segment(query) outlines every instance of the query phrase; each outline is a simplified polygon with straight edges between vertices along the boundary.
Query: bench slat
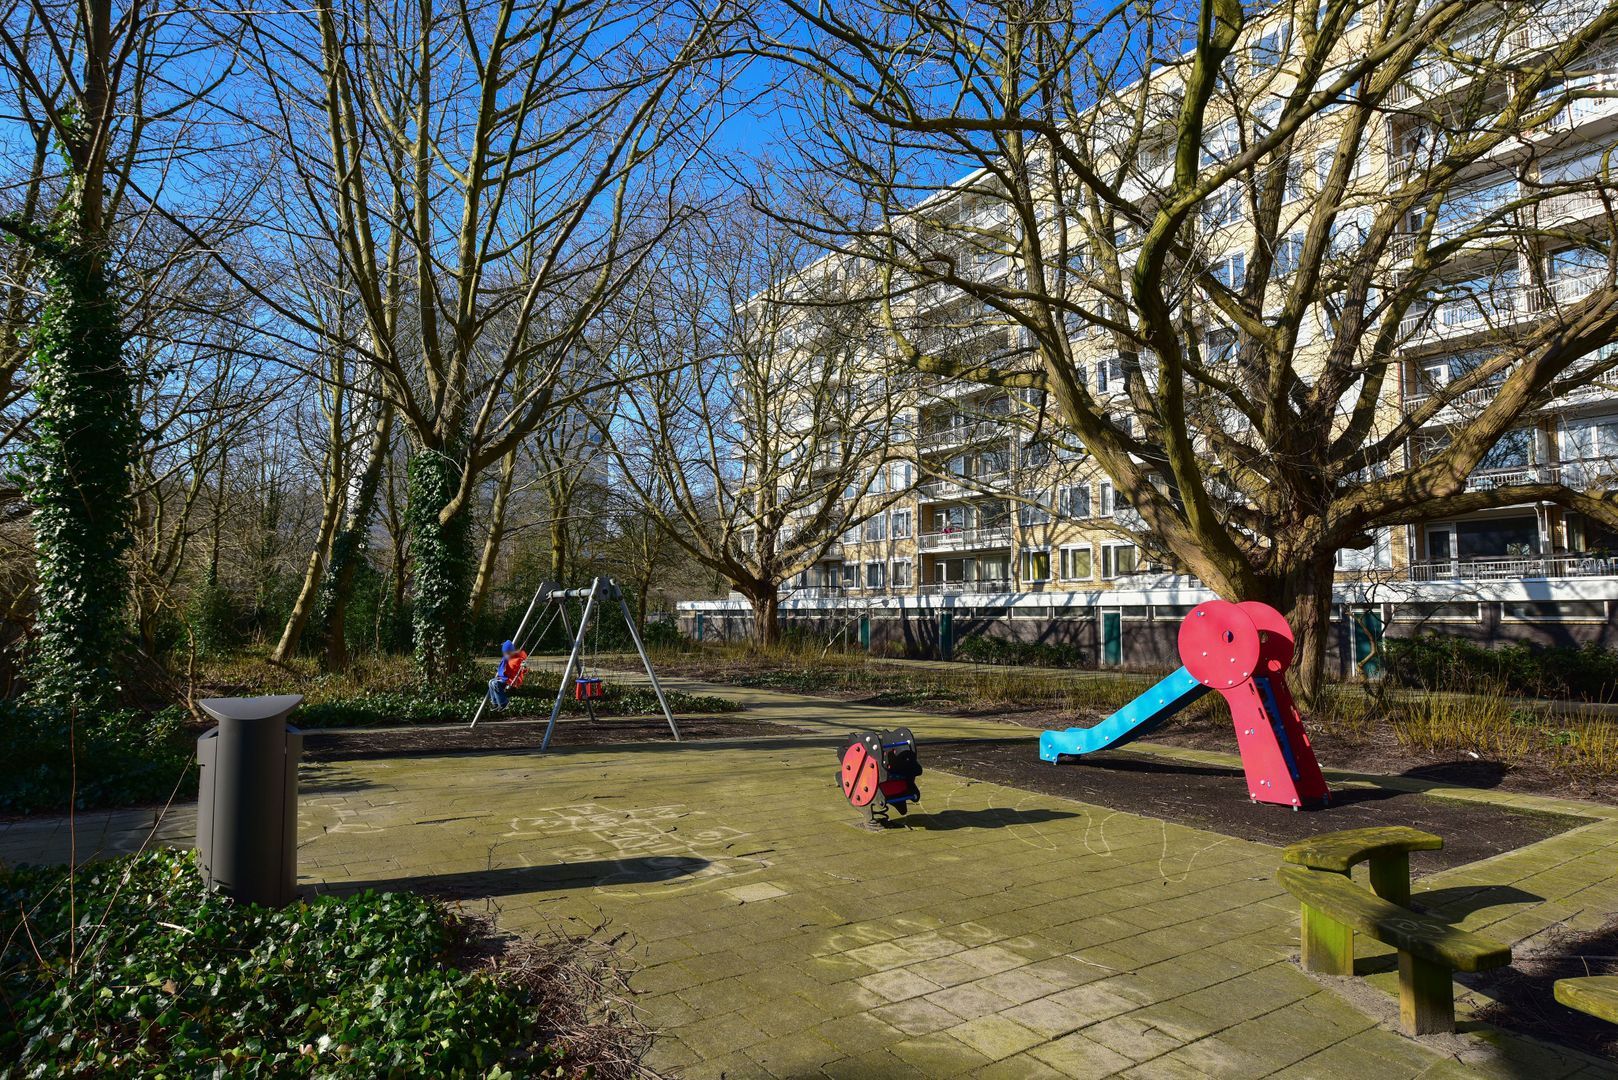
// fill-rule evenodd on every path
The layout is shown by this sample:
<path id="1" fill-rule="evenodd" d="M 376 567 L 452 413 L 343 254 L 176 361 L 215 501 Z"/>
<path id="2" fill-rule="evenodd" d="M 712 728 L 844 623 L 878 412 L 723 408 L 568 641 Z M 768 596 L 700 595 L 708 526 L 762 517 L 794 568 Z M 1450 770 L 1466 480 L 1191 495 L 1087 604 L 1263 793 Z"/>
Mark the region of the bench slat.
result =
<path id="1" fill-rule="evenodd" d="M 1404 826 L 1389 826 L 1337 831 L 1321 834 L 1288 846 L 1283 852 L 1283 862 L 1326 871 L 1345 873 L 1357 864 L 1382 855 L 1442 849 L 1444 840 L 1437 835 Z"/>
<path id="2" fill-rule="evenodd" d="M 1511 948 L 1447 924 L 1442 920 L 1395 905 L 1356 885 L 1340 874 L 1284 864 L 1278 871 L 1278 879 L 1299 901 L 1356 930 L 1419 958 L 1457 970 L 1472 972 L 1503 966 L 1511 961 Z"/>
<path id="3" fill-rule="evenodd" d="M 1611 1022 L 1618 1023 L 1618 976 L 1591 976 L 1557 980 L 1554 986 L 1554 995 L 1557 1001 L 1571 1008 Z"/>

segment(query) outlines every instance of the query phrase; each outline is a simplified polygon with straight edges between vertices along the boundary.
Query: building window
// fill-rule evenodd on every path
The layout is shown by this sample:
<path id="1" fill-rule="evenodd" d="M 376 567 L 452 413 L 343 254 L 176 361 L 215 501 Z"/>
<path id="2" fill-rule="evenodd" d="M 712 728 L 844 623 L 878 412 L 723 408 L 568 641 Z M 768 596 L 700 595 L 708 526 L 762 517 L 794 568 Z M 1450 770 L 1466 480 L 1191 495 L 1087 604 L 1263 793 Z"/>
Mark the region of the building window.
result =
<path id="1" fill-rule="evenodd" d="M 1018 513 L 1019 524 L 1023 526 L 1034 526 L 1048 523 L 1050 519 L 1049 511 L 1043 502 L 1042 494 L 1038 492 L 1027 492 L 1023 497 L 1026 501 L 1019 506 Z"/>
<path id="2" fill-rule="evenodd" d="M 1103 546 L 1103 558 L 1102 577 L 1109 580 L 1134 573 L 1138 565 L 1138 550 L 1134 544 L 1109 544 Z"/>
<path id="3" fill-rule="evenodd" d="M 1049 549 L 1028 549 L 1021 552 L 1021 578 L 1026 583 L 1044 582 L 1049 580 L 1051 566 Z"/>
<path id="4" fill-rule="evenodd" d="M 1098 516 L 1103 517 L 1111 517 L 1114 512 L 1114 492 L 1113 485 L 1109 482 L 1102 482 L 1100 486 Z"/>
<path id="5" fill-rule="evenodd" d="M 1605 621 L 1607 616 L 1605 601 L 1524 601 L 1504 601 L 1503 606 L 1503 616 L 1507 619 L 1523 621 Z"/>
<path id="6" fill-rule="evenodd" d="M 864 522 L 863 538 L 867 542 L 878 542 L 886 539 L 887 529 L 887 520 L 885 514 L 879 514 Z"/>
<path id="7" fill-rule="evenodd" d="M 866 587 L 875 589 L 884 587 L 886 583 L 886 564 L 882 562 L 869 562 L 865 564 L 866 576 Z"/>
<path id="8" fill-rule="evenodd" d="M 1095 384 L 1097 393 L 1104 394 L 1109 392 L 1109 386 L 1121 390 L 1123 386 L 1123 366 L 1121 357 L 1115 355 L 1098 361 L 1095 365 Z"/>
<path id="9" fill-rule="evenodd" d="M 1476 622 L 1480 617 L 1480 605 L 1476 602 L 1422 602 L 1395 605 L 1393 612 L 1393 619 L 1401 622 L 1442 621 L 1453 621 Z"/>
<path id="10" fill-rule="evenodd" d="M 1250 59 L 1254 70 L 1262 71 L 1279 65 L 1286 59 L 1290 46 L 1291 28 L 1290 23 L 1284 23 L 1275 29 L 1257 38 L 1250 50 Z"/>
<path id="11" fill-rule="evenodd" d="M 1302 235 L 1294 233 L 1281 238 L 1276 241 L 1271 268 L 1271 278 L 1280 278 L 1288 276 L 1297 271 L 1302 258 L 1304 239 Z"/>
<path id="12" fill-rule="evenodd" d="M 1245 285 L 1245 254 L 1239 250 L 1228 254 L 1209 265 L 1208 272 L 1210 277 L 1232 291 L 1240 291 Z"/>
<path id="13" fill-rule="evenodd" d="M 1060 550 L 1059 568 L 1061 579 L 1065 581 L 1077 581 L 1090 580 L 1093 576 L 1093 548 L 1089 545 L 1064 546 Z"/>
<path id="14" fill-rule="evenodd" d="M 1236 224 L 1242 217 L 1244 188 L 1236 181 L 1230 181 L 1208 195 L 1200 210 L 1200 218 L 1203 228 L 1210 231 L 1221 229 Z"/>
<path id="15" fill-rule="evenodd" d="M 897 560 L 892 563 L 891 574 L 892 585 L 897 588 L 907 588 L 913 584 L 913 568 L 911 560 Z"/>
<path id="16" fill-rule="evenodd" d="M 1059 489 L 1058 506 L 1064 517 L 1080 520 L 1091 517 L 1091 485 L 1087 483 L 1079 483 Z"/>
<path id="17" fill-rule="evenodd" d="M 841 536 L 839 542 L 846 545 L 854 545 L 858 543 L 860 538 L 860 527 L 857 525 L 852 525 Z"/>
<path id="18" fill-rule="evenodd" d="M 853 588 L 858 586 L 858 563 L 846 562 L 841 565 L 841 582 L 844 588 Z"/>
<path id="19" fill-rule="evenodd" d="M 1336 554 L 1336 569 L 1343 571 L 1363 571 L 1392 568 L 1391 549 L 1391 529 L 1384 527 L 1376 530 L 1373 535 L 1373 543 L 1365 548 L 1349 549 L 1339 549 Z"/>
<path id="20" fill-rule="evenodd" d="M 914 483 L 914 465 L 909 462 L 897 462 L 890 465 L 891 481 L 891 490 L 898 491 L 908 490 Z"/>
<path id="21" fill-rule="evenodd" d="M 891 516 L 891 534 L 894 539 L 901 539 L 910 537 L 912 533 L 912 511 L 908 509 L 894 509 Z"/>

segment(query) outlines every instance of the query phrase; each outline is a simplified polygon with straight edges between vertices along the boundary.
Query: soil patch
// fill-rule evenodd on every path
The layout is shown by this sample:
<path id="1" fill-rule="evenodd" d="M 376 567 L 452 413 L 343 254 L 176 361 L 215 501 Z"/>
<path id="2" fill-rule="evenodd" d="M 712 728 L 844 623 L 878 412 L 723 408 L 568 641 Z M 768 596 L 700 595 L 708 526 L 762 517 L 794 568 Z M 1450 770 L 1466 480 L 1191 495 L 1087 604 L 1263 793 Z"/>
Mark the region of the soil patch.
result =
<path id="1" fill-rule="evenodd" d="M 1618 975 L 1618 919 L 1593 932 L 1579 935 L 1557 930 L 1515 947 L 1512 966 L 1480 975 L 1459 976 L 1467 985 L 1479 988 L 1495 999 L 1475 1014 L 1494 1025 L 1579 1048 L 1586 1052 L 1618 1060 L 1618 1026 L 1565 1006 L 1554 1000 L 1553 986 L 1558 979 Z"/>
<path id="2" fill-rule="evenodd" d="M 319 761 L 511 751 L 538 749 L 547 723 L 544 719 L 483 722 L 473 729 L 461 724 L 382 729 L 310 729 L 305 731 L 305 760 Z M 673 741 L 665 719 L 659 717 L 630 717 L 595 720 L 561 718 L 551 743 L 553 747 L 573 747 Z M 683 742 L 806 734 L 803 728 L 730 717 L 685 717 L 676 719 Z"/>
<path id="3" fill-rule="evenodd" d="M 1412 855 L 1413 871 L 1423 874 L 1476 861 L 1541 840 L 1586 822 L 1583 818 L 1532 813 L 1380 788 L 1338 787 L 1329 809 L 1297 811 L 1249 801 L 1240 769 L 1178 762 L 1123 750 L 1054 765 L 1039 760 L 1034 742 L 1025 739 L 922 742 L 919 749 L 924 766 L 1006 786 L 1053 795 L 1270 844 L 1286 845 L 1324 831 L 1377 826 L 1407 825 L 1445 837 L 1445 849 Z M 929 809 L 924 800 L 916 813 Z"/>
<path id="4" fill-rule="evenodd" d="M 1305 719 L 1312 746 L 1323 768 L 1384 775 L 1401 775 L 1434 783 L 1486 788 L 1618 804 L 1618 778 L 1572 774 L 1531 762 L 1510 764 L 1481 755 L 1458 757 L 1423 753 L 1399 743 L 1390 730 L 1373 732 L 1369 737 L 1345 738 Z M 1228 712 L 1218 707 L 1211 714 L 1177 718 L 1151 734 L 1148 741 L 1176 747 L 1232 753 L 1236 747 Z M 983 709 L 974 714 L 1041 731 L 1093 725 L 1108 715 L 1099 711 L 1085 716 L 1057 710 L 1014 711 L 999 709 Z"/>

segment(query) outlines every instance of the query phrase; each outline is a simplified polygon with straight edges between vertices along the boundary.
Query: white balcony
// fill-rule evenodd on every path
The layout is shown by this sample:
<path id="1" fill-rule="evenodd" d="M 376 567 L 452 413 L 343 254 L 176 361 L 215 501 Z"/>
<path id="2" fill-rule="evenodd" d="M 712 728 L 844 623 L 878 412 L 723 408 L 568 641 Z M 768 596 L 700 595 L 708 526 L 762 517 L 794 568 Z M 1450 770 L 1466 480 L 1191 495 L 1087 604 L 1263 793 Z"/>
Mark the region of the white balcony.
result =
<path id="1" fill-rule="evenodd" d="M 917 538 L 918 550 L 924 552 L 956 552 L 1010 547 L 1013 532 L 1009 525 L 970 529 L 949 529 L 933 532 L 923 532 Z"/>
<path id="2" fill-rule="evenodd" d="M 969 498 L 980 495 L 1002 491 L 1006 488 L 1009 479 L 1005 473 L 996 473 L 976 477 L 938 478 L 922 482 L 917 489 L 922 498 L 935 501 Z"/>
<path id="3" fill-rule="evenodd" d="M 991 420 L 981 420 L 974 422 L 954 425 L 922 435 L 918 441 L 918 448 L 923 452 L 933 452 L 1009 438 L 1008 431 L 1004 423 Z"/>
<path id="4" fill-rule="evenodd" d="M 996 578 L 971 581 L 938 582 L 925 584 L 920 587 L 920 594 L 938 596 L 1006 594 L 1016 591 L 1015 579 L 1005 578 Z"/>
<path id="5" fill-rule="evenodd" d="M 1556 308 L 1577 303 L 1603 286 L 1607 278 L 1603 272 L 1568 275 L 1550 280 L 1543 290 L 1531 286 L 1511 285 L 1481 286 L 1476 294 L 1447 299 L 1407 313 L 1401 321 L 1400 333 L 1406 347 L 1501 329 L 1524 323 Z"/>
<path id="6" fill-rule="evenodd" d="M 1567 554 L 1488 557 L 1445 560 L 1414 563 L 1407 568 L 1407 577 L 1414 582 L 1469 581 L 1500 581 L 1543 578 L 1597 577 L 1618 575 L 1618 560 L 1586 554 Z"/>

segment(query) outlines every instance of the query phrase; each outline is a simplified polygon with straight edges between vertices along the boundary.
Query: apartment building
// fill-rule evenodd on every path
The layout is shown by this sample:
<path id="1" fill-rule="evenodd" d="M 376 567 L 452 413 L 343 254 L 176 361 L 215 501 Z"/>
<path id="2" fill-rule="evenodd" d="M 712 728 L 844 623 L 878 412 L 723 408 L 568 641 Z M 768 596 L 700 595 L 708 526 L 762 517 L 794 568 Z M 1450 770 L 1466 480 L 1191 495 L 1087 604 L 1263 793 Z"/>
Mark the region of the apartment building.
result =
<path id="1" fill-rule="evenodd" d="M 907 416 L 907 460 L 889 464 L 875 491 L 908 493 L 844 534 L 785 590 L 784 617 L 858 637 L 873 648 L 948 655 L 962 635 L 980 633 L 1082 644 L 1100 664 L 1160 664 L 1173 656 L 1173 631 L 1187 610 L 1213 594 L 1154 547 L 1138 516 L 1037 393 L 935 379 L 919 392 Z M 1607 279 L 1608 264 L 1584 239 L 1609 237 L 1618 183 L 1605 184 L 1618 129 L 1618 68 L 1618 43 L 1581 68 L 1570 103 L 1474 167 L 1434 212 L 1413 210 L 1388 248 L 1388 275 L 1445 242 L 1442 286 L 1404 315 L 1397 328 L 1398 377 L 1385 382 L 1375 423 L 1394 432 L 1408 416 L 1420 418 L 1390 463 L 1396 467 L 1422 462 L 1492 399 L 1506 372 L 1479 379 L 1505 334 L 1555 319 Z M 1437 630 L 1486 639 L 1551 643 L 1618 642 L 1618 538 L 1595 522 L 1543 499 L 1378 530 L 1370 547 L 1338 552 L 1338 669 L 1349 671 L 1379 634 Z M 1589 490 L 1618 485 L 1618 380 L 1605 379 L 1548 398 L 1501 441 L 1465 482 L 1468 492 L 1559 482 Z M 1382 186 L 1411 170 L 1438 142 L 1433 117 L 1511 92 L 1510 71 L 1488 86 L 1439 57 L 1393 88 L 1352 172 L 1368 210 L 1346 216 L 1342 247 L 1350 252 Z M 958 355 L 1015 352 L 1022 332 L 959 291 L 935 285 L 918 293 L 915 308 Z M 1098 327 L 1074 326 L 1075 366 L 1125 430 L 1132 423 L 1122 360 Z M 1199 224 L 1214 275 L 1242 281 L 1253 237 L 1236 194 L 1205 206 Z M 1547 7 L 1508 35 L 1514 63 L 1524 66 L 1593 14 L 1577 5 Z M 965 183 L 929 199 L 930 214 L 982 235 L 1003 222 L 1006 206 Z M 685 604 L 685 629 L 705 637 L 743 632 L 747 607 L 730 600 Z M 1251 71 L 1286 62 L 1287 24 L 1274 18 L 1258 22 L 1239 55 Z M 1324 184 L 1330 154 L 1299 154 L 1286 179 L 1286 203 L 1306 209 Z M 1170 164 L 1169 147 L 1153 151 L 1147 131 L 1129 196 L 1149 201 Z M 1243 131 L 1234 118 L 1204 135 L 1204 167 Z M 1271 273 L 1286 274 L 1303 240 L 1288 233 L 1276 245 Z M 1471 25 L 1499 51 L 1499 17 L 1481 5 Z M 1016 274 L 1015 258 L 978 253 L 982 274 Z M 1229 347 L 1216 320 L 1208 320 L 1200 344 L 1209 356 Z M 1502 242 L 1501 214 L 1538 238 L 1531 244 Z M 1612 363 L 1617 344 L 1600 348 L 1585 364 Z M 1577 183 L 1584 189 L 1541 199 L 1535 193 Z M 1324 344 L 1333 332 L 1322 315 L 1313 331 Z M 1119 259 L 1128 258 L 1129 237 L 1119 236 Z M 1465 56 L 1464 29 L 1452 47 Z M 1314 123 L 1333 123 L 1330 107 Z"/>

